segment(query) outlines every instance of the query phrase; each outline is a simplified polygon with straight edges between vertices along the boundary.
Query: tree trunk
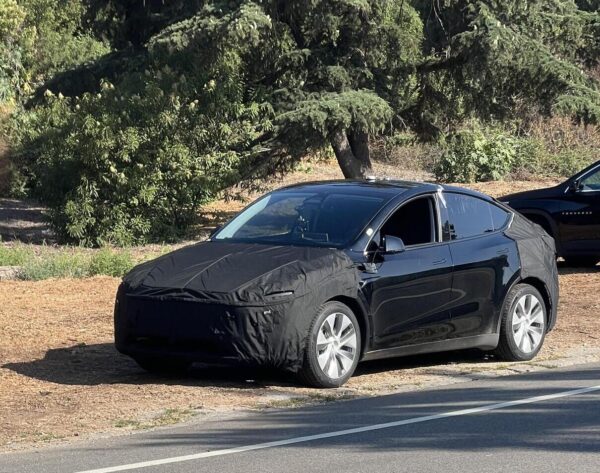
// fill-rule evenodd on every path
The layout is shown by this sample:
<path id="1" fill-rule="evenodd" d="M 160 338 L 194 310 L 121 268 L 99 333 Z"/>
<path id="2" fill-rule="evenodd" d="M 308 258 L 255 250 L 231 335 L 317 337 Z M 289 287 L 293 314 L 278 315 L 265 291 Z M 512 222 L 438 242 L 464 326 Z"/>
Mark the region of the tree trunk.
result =
<path id="1" fill-rule="evenodd" d="M 372 170 L 372 165 L 370 157 L 369 138 L 368 133 L 362 132 L 349 133 L 348 137 L 351 148 L 354 155 L 360 162 L 365 172 L 370 173 Z"/>
<path id="2" fill-rule="evenodd" d="M 337 159 L 345 178 L 350 179 L 359 179 L 364 178 L 371 172 L 371 163 L 369 154 L 368 139 L 368 134 L 356 133 L 350 137 L 343 131 L 336 131 L 331 138 L 331 143 Z"/>

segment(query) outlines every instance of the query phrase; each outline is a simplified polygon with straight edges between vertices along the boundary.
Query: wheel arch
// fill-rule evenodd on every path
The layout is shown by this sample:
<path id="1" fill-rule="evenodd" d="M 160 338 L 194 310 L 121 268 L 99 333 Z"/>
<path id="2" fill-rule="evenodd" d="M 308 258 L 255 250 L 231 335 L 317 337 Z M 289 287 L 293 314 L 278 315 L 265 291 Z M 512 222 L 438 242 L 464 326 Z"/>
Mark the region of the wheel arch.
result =
<path id="1" fill-rule="evenodd" d="M 357 299 L 347 296 L 340 295 L 332 298 L 325 302 L 339 302 L 348 306 L 353 312 L 356 317 L 359 324 L 361 339 L 361 358 L 368 349 L 370 344 L 370 325 L 367 313 L 363 306 Z"/>
<path id="2" fill-rule="evenodd" d="M 507 292 L 507 296 L 517 284 L 526 284 L 531 286 L 538 290 L 542 297 L 546 308 L 547 320 L 547 333 L 553 328 L 555 322 L 553 313 L 552 300 L 548 289 L 546 285 L 542 280 L 535 277 L 528 277 L 526 278 L 520 278 L 515 281 Z M 501 317 L 498 324 L 498 333 L 500 330 Z"/>

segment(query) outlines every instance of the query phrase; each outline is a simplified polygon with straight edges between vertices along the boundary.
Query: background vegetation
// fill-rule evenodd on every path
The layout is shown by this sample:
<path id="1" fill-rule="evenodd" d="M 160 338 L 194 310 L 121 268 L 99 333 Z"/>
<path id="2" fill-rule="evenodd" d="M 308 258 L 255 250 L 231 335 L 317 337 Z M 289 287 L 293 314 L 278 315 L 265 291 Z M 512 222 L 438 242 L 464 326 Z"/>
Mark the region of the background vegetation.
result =
<path id="1" fill-rule="evenodd" d="M 3 140 L 10 146 L 10 165 L 4 164 L 5 193 L 34 196 L 49 207 L 52 224 L 62 240 L 92 246 L 123 245 L 178 238 L 196 218 L 198 208 L 235 184 L 254 185 L 276 172 L 286 172 L 308 154 L 329 153 L 336 158 L 346 177 L 361 177 L 370 172 L 372 157 L 394 154 L 390 149 L 431 150 L 430 163 L 437 179 L 463 182 L 540 174 L 567 175 L 597 158 L 600 111 L 600 2 L 596 0 L 306 0 L 290 2 L 277 0 L 4 0 L 0 6 L 0 154 Z"/>
<path id="2" fill-rule="evenodd" d="M 96 276 L 122 277 L 137 264 L 157 257 L 174 248 L 171 247 L 158 247 L 135 251 L 131 249 L 104 248 L 96 250 L 66 246 L 62 247 L 45 246 L 18 243 L 9 245 L 0 245 L 0 267 L 16 267 L 16 279 L 37 281 L 53 278 L 82 278 Z"/>

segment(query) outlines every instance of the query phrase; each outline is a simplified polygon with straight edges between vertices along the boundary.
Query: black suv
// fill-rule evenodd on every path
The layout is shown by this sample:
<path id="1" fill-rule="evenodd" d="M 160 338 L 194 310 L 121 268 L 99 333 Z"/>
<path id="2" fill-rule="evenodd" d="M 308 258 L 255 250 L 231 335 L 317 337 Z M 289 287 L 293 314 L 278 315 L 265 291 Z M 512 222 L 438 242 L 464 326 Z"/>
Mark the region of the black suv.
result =
<path id="1" fill-rule="evenodd" d="M 564 258 L 568 264 L 575 266 L 595 266 L 600 260 L 600 160 L 556 187 L 512 194 L 501 199 L 504 203 L 509 205 L 534 222 L 542 226 L 556 241 L 558 254 Z"/>
<path id="2" fill-rule="evenodd" d="M 303 382 L 318 387 L 338 387 L 350 378 L 359 361 L 468 348 L 494 350 L 505 360 L 522 361 L 534 359 L 556 319 L 558 284 L 554 241 L 546 232 L 507 207 L 482 194 L 449 186 L 393 181 L 352 181 L 348 180 L 301 184 L 272 192 L 249 206 L 207 241 L 186 247 L 139 266 L 126 275 L 118 293 L 115 310 L 115 339 L 118 350 L 134 358 L 146 370 L 164 372 L 184 371 L 195 362 L 233 363 L 272 367 L 297 373 Z"/>

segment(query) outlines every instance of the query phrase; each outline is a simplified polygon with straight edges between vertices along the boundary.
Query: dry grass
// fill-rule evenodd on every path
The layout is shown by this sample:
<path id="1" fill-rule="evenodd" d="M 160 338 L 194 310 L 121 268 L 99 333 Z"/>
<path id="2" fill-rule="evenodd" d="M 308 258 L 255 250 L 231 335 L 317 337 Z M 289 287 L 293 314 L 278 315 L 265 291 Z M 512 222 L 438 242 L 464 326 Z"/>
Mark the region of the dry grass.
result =
<path id="1" fill-rule="evenodd" d="M 118 354 L 113 347 L 112 310 L 118 279 L 106 276 L 80 280 L 14 281 L 0 282 L 0 440 L 0 449 L 9 449 L 40 442 L 49 442 L 97 432 L 119 432 L 168 424 L 211 413 L 251 408 L 288 407 L 309 402 L 322 402 L 359 395 L 373 395 L 405 389 L 417 389 L 485 373 L 499 374 L 512 372 L 516 365 L 496 362 L 476 352 L 449 354 L 366 363 L 342 390 L 330 391 L 311 390 L 294 385 L 291 379 L 283 375 L 217 367 L 200 367 L 187 378 L 161 378 L 145 373 L 131 360 Z M 599 349 L 600 318 L 597 290 L 600 285 L 600 271 L 584 272 L 562 269 L 561 274 L 562 299 L 557 328 L 549 337 L 538 361 L 555 360 L 574 350 Z M 534 186 L 530 183 L 489 183 L 474 186 L 496 195 Z M 223 203 L 223 211 L 233 211 Z"/>
<path id="2" fill-rule="evenodd" d="M 537 116 L 529 125 L 526 131 L 529 136 L 545 143 L 546 149 L 551 153 L 557 154 L 564 150 L 569 150 L 581 148 L 598 149 L 600 146 L 600 128 L 596 126 L 574 123 L 571 118 L 558 116 L 547 118 Z"/>

